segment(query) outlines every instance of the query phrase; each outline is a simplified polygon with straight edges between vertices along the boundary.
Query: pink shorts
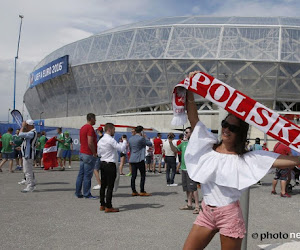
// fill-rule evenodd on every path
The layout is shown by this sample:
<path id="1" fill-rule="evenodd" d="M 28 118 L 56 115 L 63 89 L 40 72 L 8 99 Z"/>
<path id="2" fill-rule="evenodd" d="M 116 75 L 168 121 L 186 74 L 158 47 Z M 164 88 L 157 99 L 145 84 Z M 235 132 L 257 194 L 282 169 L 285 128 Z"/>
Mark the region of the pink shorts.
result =
<path id="1" fill-rule="evenodd" d="M 220 234 L 230 237 L 235 238 L 244 238 L 244 234 L 246 233 L 245 225 L 239 201 L 237 201 L 226 206 L 218 207 L 213 207 L 207 206 L 202 200 L 202 209 L 196 219 L 194 224 L 208 228 L 214 230 L 218 230 Z"/>

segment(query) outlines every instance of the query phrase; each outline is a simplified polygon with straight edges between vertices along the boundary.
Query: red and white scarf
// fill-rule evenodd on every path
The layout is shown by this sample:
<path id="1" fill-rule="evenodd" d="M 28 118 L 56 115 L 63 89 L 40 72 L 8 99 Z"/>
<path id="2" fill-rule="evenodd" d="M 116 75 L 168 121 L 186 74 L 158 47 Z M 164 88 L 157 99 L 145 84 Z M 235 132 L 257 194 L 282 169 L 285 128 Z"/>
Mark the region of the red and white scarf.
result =
<path id="1" fill-rule="evenodd" d="M 243 120 L 265 133 L 300 153 L 300 127 L 291 122 L 265 106 L 219 80 L 205 73 L 201 72 L 196 74 L 191 78 L 186 78 L 177 85 L 175 87 L 173 93 L 173 110 L 174 116 L 171 124 L 175 126 L 183 125 L 187 122 L 187 118 L 185 109 L 186 99 L 186 90 L 189 90 L 201 96 L 214 103 Z"/>

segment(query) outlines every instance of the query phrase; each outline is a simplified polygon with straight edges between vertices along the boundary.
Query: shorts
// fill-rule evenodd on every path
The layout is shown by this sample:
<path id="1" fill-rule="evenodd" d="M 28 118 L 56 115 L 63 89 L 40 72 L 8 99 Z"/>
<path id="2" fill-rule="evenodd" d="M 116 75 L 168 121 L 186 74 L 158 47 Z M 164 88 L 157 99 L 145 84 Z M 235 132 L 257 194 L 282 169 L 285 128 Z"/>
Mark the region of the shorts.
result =
<path id="1" fill-rule="evenodd" d="M 62 157 L 65 158 L 71 158 L 71 150 L 64 150 L 62 154 Z"/>
<path id="2" fill-rule="evenodd" d="M 192 192 L 197 190 L 197 183 L 191 179 L 190 178 L 188 175 L 187 171 L 186 170 L 182 170 L 182 184 L 183 190 L 184 192 L 189 191 L 187 192 Z"/>
<path id="3" fill-rule="evenodd" d="M 37 156 L 34 158 L 39 159 L 43 158 L 41 156 L 41 152 L 43 151 L 39 150 L 36 150 L 35 156 Z"/>
<path id="4" fill-rule="evenodd" d="M 280 180 L 287 181 L 288 179 L 289 170 L 288 168 L 286 169 L 278 169 L 276 168 L 275 176 L 274 179 L 276 180 Z"/>
<path id="5" fill-rule="evenodd" d="M 126 154 L 125 154 L 121 152 L 120 155 L 120 159 L 122 157 L 126 157 Z"/>
<path id="6" fill-rule="evenodd" d="M 95 162 L 94 169 L 94 170 L 98 170 L 98 172 L 101 168 L 101 158 L 99 157 L 98 156 Z"/>
<path id="7" fill-rule="evenodd" d="M 220 207 L 213 207 L 207 206 L 202 200 L 202 209 L 196 219 L 194 224 L 214 230 L 218 230 L 220 234 L 226 236 L 234 238 L 243 238 L 246 231 L 245 225 L 239 201 L 237 201 L 228 205 Z"/>
<path id="8" fill-rule="evenodd" d="M 57 158 L 62 158 L 63 153 L 64 149 L 60 148 L 58 148 L 57 153 Z"/>
<path id="9" fill-rule="evenodd" d="M 178 154 L 178 160 L 181 164 L 181 154 Z"/>
<path id="10" fill-rule="evenodd" d="M 151 164 L 153 158 L 152 155 L 148 155 L 150 156 L 146 156 L 146 164 Z"/>
<path id="11" fill-rule="evenodd" d="M 154 154 L 154 161 L 160 163 L 162 162 L 162 154 Z"/>
<path id="12" fill-rule="evenodd" d="M 14 153 L 14 158 L 17 159 L 21 159 L 22 157 L 22 155 L 21 150 L 16 150 L 15 148 Z"/>
<path id="13" fill-rule="evenodd" d="M 14 152 L 8 153 L 3 153 L 2 151 L 2 159 L 11 160 L 15 159 L 14 158 Z"/>

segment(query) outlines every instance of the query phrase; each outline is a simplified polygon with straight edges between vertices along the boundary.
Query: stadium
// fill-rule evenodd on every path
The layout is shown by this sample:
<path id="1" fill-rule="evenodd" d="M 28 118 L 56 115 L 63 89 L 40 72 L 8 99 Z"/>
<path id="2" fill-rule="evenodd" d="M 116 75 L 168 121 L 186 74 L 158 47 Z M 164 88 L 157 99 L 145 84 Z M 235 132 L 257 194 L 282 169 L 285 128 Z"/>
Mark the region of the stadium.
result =
<path id="1" fill-rule="evenodd" d="M 118 27 L 67 45 L 46 56 L 35 68 L 35 72 L 61 57 L 68 56 L 68 72 L 36 85 L 30 84 L 24 96 L 24 101 L 31 117 L 37 120 L 43 119 L 46 126 L 60 126 L 78 128 L 84 124 L 86 114 L 90 112 L 97 114 L 97 124 L 108 122 L 133 126 L 140 125 L 151 128 L 155 131 L 168 132 L 177 128 L 171 127 L 170 122 L 172 116 L 171 97 L 173 87 L 187 76 L 190 71 L 199 70 L 210 74 L 247 95 L 282 114 L 294 114 L 293 118 L 298 118 L 297 114 L 300 108 L 300 18 L 278 17 L 220 17 L 188 16 L 184 17 L 173 17 L 141 22 Z M 219 108 L 197 96 L 199 114 L 206 125 L 213 130 L 218 130 Z M 266 136 L 252 128 L 250 138 Z M 31 77 L 31 83 L 35 79 Z"/>

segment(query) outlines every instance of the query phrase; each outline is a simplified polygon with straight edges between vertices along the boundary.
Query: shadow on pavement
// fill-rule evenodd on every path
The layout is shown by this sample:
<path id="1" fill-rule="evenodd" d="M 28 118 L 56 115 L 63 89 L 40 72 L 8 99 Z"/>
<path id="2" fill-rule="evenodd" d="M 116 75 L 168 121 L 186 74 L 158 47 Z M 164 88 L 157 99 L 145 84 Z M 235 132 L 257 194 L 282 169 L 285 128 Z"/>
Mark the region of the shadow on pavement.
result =
<path id="1" fill-rule="evenodd" d="M 158 204 L 151 204 L 147 203 L 149 204 L 132 204 L 124 205 L 119 207 L 120 211 L 133 210 L 148 208 L 153 208 L 155 209 L 164 207 L 164 205 Z"/>
<path id="2" fill-rule="evenodd" d="M 132 197 L 131 193 L 127 193 L 123 194 L 125 193 L 120 194 L 116 193 L 117 194 L 113 194 L 113 197 Z"/>
<path id="3" fill-rule="evenodd" d="M 38 189 L 34 191 L 35 193 L 38 192 L 67 192 L 71 191 L 75 192 L 75 188 L 58 188 L 56 189 Z"/>
<path id="4" fill-rule="evenodd" d="M 130 188 L 131 190 L 131 186 L 129 185 L 125 186 L 120 186 L 117 188 Z"/>
<path id="5" fill-rule="evenodd" d="M 48 182 L 46 183 L 37 183 L 37 185 L 49 185 L 62 184 L 71 184 L 68 182 Z"/>
<path id="6" fill-rule="evenodd" d="M 152 196 L 166 196 L 178 194 L 178 192 L 153 192 L 152 194 L 151 192 Z"/>

